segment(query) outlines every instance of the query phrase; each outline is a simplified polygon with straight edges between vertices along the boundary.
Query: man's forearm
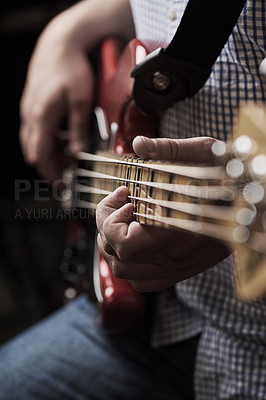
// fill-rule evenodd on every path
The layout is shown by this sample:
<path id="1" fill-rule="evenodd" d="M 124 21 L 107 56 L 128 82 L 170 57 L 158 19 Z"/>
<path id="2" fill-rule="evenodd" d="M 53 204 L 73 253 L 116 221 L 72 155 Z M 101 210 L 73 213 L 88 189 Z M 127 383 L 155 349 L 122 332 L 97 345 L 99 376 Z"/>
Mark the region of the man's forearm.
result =
<path id="1" fill-rule="evenodd" d="M 127 41 L 134 36 L 134 26 L 130 7 L 129 0 L 110 0 L 106 1 L 96 0 L 84 0 L 73 6 L 56 17 L 49 25 L 50 33 L 52 30 L 56 40 L 57 34 L 66 36 L 70 44 L 80 47 L 89 51 L 94 47 L 102 40 L 106 37 L 111 36 L 119 36 L 122 40 Z"/>

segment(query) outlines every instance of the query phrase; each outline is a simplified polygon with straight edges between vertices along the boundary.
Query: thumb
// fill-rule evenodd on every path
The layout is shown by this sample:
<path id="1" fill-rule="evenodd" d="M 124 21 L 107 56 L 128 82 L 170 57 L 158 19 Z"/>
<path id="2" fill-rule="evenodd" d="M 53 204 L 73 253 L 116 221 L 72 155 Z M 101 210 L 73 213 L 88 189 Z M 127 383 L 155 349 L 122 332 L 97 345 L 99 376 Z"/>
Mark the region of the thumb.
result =
<path id="1" fill-rule="evenodd" d="M 212 148 L 213 143 L 217 140 L 213 138 L 207 137 L 200 137 L 184 139 L 173 139 L 165 138 L 151 139 L 144 136 L 137 136 L 133 142 L 133 148 L 136 154 L 140 157 L 146 159 L 174 161 L 198 163 L 210 161 L 213 157 Z"/>

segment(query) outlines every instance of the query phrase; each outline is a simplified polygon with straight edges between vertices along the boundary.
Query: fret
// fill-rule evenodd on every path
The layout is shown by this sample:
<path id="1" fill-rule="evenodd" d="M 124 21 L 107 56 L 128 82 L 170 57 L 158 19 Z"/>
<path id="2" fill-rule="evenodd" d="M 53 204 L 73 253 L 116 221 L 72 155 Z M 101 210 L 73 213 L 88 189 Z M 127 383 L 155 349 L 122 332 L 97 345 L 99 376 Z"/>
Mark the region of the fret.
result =
<path id="1" fill-rule="evenodd" d="M 149 175 L 150 174 L 149 178 L 148 182 L 149 181 L 151 185 L 154 183 L 154 170 L 148 170 L 150 171 Z M 150 196 L 152 199 L 153 195 L 153 186 L 150 186 L 146 188 L 148 189 L 147 190 L 149 194 L 149 198 Z"/>
<path id="2" fill-rule="evenodd" d="M 128 163 L 129 164 L 125 165 L 125 180 L 124 185 L 128 187 L 129 189 L 129 181 L 130 171 L 131 165 L 133 158 L 134 157 L 128 156 L 127 159 Z"/>
<path id="3" fill-rule="evenodd" d="M 154 180 L 160 184 L 170 184 L 170 174 L 162 171 L 155 171 L 154 174 Z M 163 189 L 165 188 L 164 187 L 160 185 L 157 189 L 154 190 L 153 195 L 153 199 L 161 201 L 167 200 L 168 196 L 168 191 Z M 151 210 L 152 208 L 152 215 L 159 217 L 160 219 L 166 217 L 167 215 L 167 210 L 161 206 L 159 201 L 157 205 L 152 205 Z M 161 223 L 160 223 L 154 219 L 154 225 L 161 225 Z"/>
<path id="4" fill-rule="evenodd" d="M 141 196 L 141 184 L 142 174 L 141 167 L 138 166 L 138 164 L 143 160 L 137 159 L 136 160 L 136 181 L 138 182 L 136 185 L 135 189 L 135 193 L 137 196 Z M 135 204 L 135 210 L 136 212 L 140 212 L 141 207 L 141 203 L 138 201 L 136 201 Z"/>
<path id="5" fill-rule="evenodd" d="M 129 178 L 128 180 L 130 166 L 129 164 L 125 164 L 123 170 L 123 174 L 124 182 L 122 182 L 122 185 L 127 186 L 129 189 Z M 126 159 L 130 164 L 132 157 L 128 156 L 127 155 Z M 121 186 L 121 183 L 118 185 Z"/>
<path id="6" fill-rule="evenodd" d="M 134 173 L 135 171 L 133 166 L 131 164 L 129 167 L 129 180 L 128 185 L 129 191 L 132 195 L 133 191 L 133 186 L 131 182 L 132 181 L 134 177 Z"/>
<path id="7" fill-rule="evenodd" d="M 131 163 L 128 165 L 126 165 L 126 174 L 125 178 L 126 178 L 125 184 L 130 190 L 130 184 L 129 180 L 130 181 L 132 166 L 131 164 L 134 158 L 133 157 L 129 157 L 128 160 Z"/>
<path id="8" fill-rule="evenodd" d="M 133 171 L 132 178 L 131 188 L 132 187 L 131 193 L 132 193 L 134 197 L 137 195 L 137 183 L 138 185 L 137 178 L 137 171 L 136 164 L 136 160 L 135 157 L 132 161 L 133 165 L 132 166 Z M 137 204 L 136 200 L 133 200 L 134 210 L 137 206 Z"/>
<path id="9" fill-rule="evenodd" d="M 126 164 L 121 164 L 119 170 L 119 174 L 118 172 L 117 177 L 119 177 L 125 180 L 120 181 L 122 182 L 117 181 L 115 187 L 116 188 L 121 185 L 125 185 L 126 175 Z M 122 160 L 125 161 L 127 161 L 128 157 L 124 156 L 122 156 Z"/>
<path id="10" fill-rule="evenodd" d="M 147 202 L 148 196 L 149 188 L 140 184 L 139 195 L 139 207 L 138 209 L 140 214 L 144 214 L 145 215 L 149 213 L 150 211 L 149 204 L 148 200 Z M 149 182 L 150 176 L 150 171 L 149 169 L 145 167 L 141 167 L 141 180 L 144 181 Z M 146 223 L 147 221 L 146 217 L 139 217 L 138 220 L 141 223 Z"/>
<path id="11" fill-rule="evenodd" d="M 152 182 L 153 176 L 153 171 L 147 168 L 145 168 L 145 172 L 146 176 L 145 175 L 144 180 L 149 181 L 147 182 Z M 148 186 L 145 191 L 145 199 L 147 199 L 151 197 L 151 191 Z M 149 207 L 150 207 L 148 202 L 146 200 L 145 205 L 145 213 L 146 215 L 149 211 Z M 147 221 L 146 216 L 144 219 L 144 223 L 148 222 Z"/>
<path id="12" fill-rule="evenodd" d="M 121 164 L 115 163 L 114 166 L 114 176 L 122 176 L 121 171 L 121 170 L 123 166 Z M 117 187 L 118 184 L 114 179 L 113 184 L 113 189 L 114 191 Z"/>
<path id="13" fill-rule="evenodd" d="M 124 182 L 122 182 L 121 181 L 122 185 L 128 186 L 127 173 L 128 175 L 128 164 L 125 164 L 123 168 L 123 174 Z M 131 158 L 127 156 L 125 156 L 124 159 L 125 161 L 130 162 L 131 160 Z"/>
<path id="14" fill-rule="evenodd" d="M 137 195 L 137 190 L 136 192 L 138 182 L 137 181 L 137 172 L 136 163 L 136 159 L 134 159 L 133 162 L 134 164 L 133 169 L 134 173 L 133 171 L 132 189 L 132 193 L 134 197 Z M 137 203 L 134 199 L 133 204 L 135 209 L 137 205 Z"/>
<path id="15" fill-rule="evenodd" d="M 172 192 L 170 191 L 168 192 L 168 196 L 167 198 L 168 202 L 171 202 L 172 198 Z M 172 209 L 168 208 L 167 209 L 167 215 L 165 216 L 170 217 L 171 217 L 171 212 L 170 210 Z M 170 174 L 169 183 L 171 184 L 173 180 L 173 174 Z"/>

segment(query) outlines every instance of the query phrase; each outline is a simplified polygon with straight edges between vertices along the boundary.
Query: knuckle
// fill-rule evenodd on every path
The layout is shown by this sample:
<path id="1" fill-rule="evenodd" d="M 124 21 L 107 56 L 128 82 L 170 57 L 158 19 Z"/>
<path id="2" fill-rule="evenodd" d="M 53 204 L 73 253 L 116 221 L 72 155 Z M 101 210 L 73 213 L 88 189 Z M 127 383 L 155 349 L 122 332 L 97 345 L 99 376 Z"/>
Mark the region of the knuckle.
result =
<path id="1" fill-rule="evenodd" d="M 116 256 L 116 253 L 115 252 L 109 243 L 105 240 L 103 244 L 103 248 L 104 250 L 107 254 Z"/>
<path id="2" fill-rule="evenodd" d="M 116 252 L 119 259 L 120 260 L 123 262 L 127 262 L 132 261 L 133 255 L 131 250 L 127 243 L 124 242 L 117 246 Z"/>
<path id="3" fill-rule="evenodd" d="M 111 239 L 112 237 L 112 228 L 110 219 L 108 214 L 108 210 L 105 203 L 105 199 L 103 200 L 102 200 L 101 204 L 96 207 L 98 207 L 97 218 L 99 222 L 101 221 L 102 226 L 102 230 L 104 234 L 108 241 L 109 236 Z"/>
<path id="4" fill-rule="evenodd" d="M 169 155 L 171 160 L 176 160 L 178 159 L 179 149 L 179 145 L 177 141 L 175 140 L 171 140 L 171 139 L 168 141 L 169 145 Z"/>
<path id="5" fill-rule="evenodd" d="M 41 122 L 45 120 L 45 110 L 44 106 L 40 103 L 36 103 L 31 107 L 30 112 L 30 116 L 33 121 Z"/>

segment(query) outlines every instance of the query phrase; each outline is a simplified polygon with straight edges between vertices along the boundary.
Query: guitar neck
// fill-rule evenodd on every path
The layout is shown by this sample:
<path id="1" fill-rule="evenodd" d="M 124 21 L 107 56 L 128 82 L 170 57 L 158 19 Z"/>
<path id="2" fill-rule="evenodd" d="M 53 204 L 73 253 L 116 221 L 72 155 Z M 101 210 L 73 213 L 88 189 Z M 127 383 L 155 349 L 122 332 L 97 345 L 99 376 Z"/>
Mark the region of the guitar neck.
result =
<path id="1" fill-rule="evenodd" d="M 229 152 L 221 166 L 194 166 L 145 161 L 130 157 L 108 156 L 100 154 L 79 153 L 78 158 L 78 166 L 69 169 L 65 174 L 66 186 L 72 190 L 66 190 L 66 199 L 63 198 L 63 203 L 67 208 L 72 207 L 85 208 L 95 210 L 100 201 L 119 186 L 126 185 L 129 189 L 129 200 L 135 205 L 135 218 L 140 223 L 172 229 L 183 230 L 215 238 L 228 244 L 234 249 L 240 249 L 237 253 L 238 263 L 238 292 L 241 298 L 259 298 L 265 294 L 265 281 L 266 277 L 265 258 L 266 253 L 265 180 L 266 146 L 258 140 L 265 130 L 266 114 L 262 108 L 247 107 L 236 125 L 237 138 L 231 145 Z M 253 132 L 254 139 L 249 139 L 248 132 Z M 242 131 L 247 135 L 239 135 Z"/>
<path id="2" fill-rule="evenodd" d="M 148 225 L 159 226 L 172 229 L 184 229 L 188 231 L 213 237 L 230 243 L 234 242 L 235 217 L 240 208 L 232 206 L 233 194 L 235 191 L 235 181 L 229 186 L 224 187 L 225 171 L 223 166 L 206 166 L 198 167 L 187 165 L 180 165 L 146 161 L 132 157 L 106 156 L 101 154 L 79 153 L 79 164 L 75 171 L 74 200 L 73 205 L 77 207 L 84 207 L 94 209 L 103 198 L 118 187 L 124 185 L 128 187 L 130 193 L 128 197 L 135 207 L 135 217 L 137 221 Z"/>

